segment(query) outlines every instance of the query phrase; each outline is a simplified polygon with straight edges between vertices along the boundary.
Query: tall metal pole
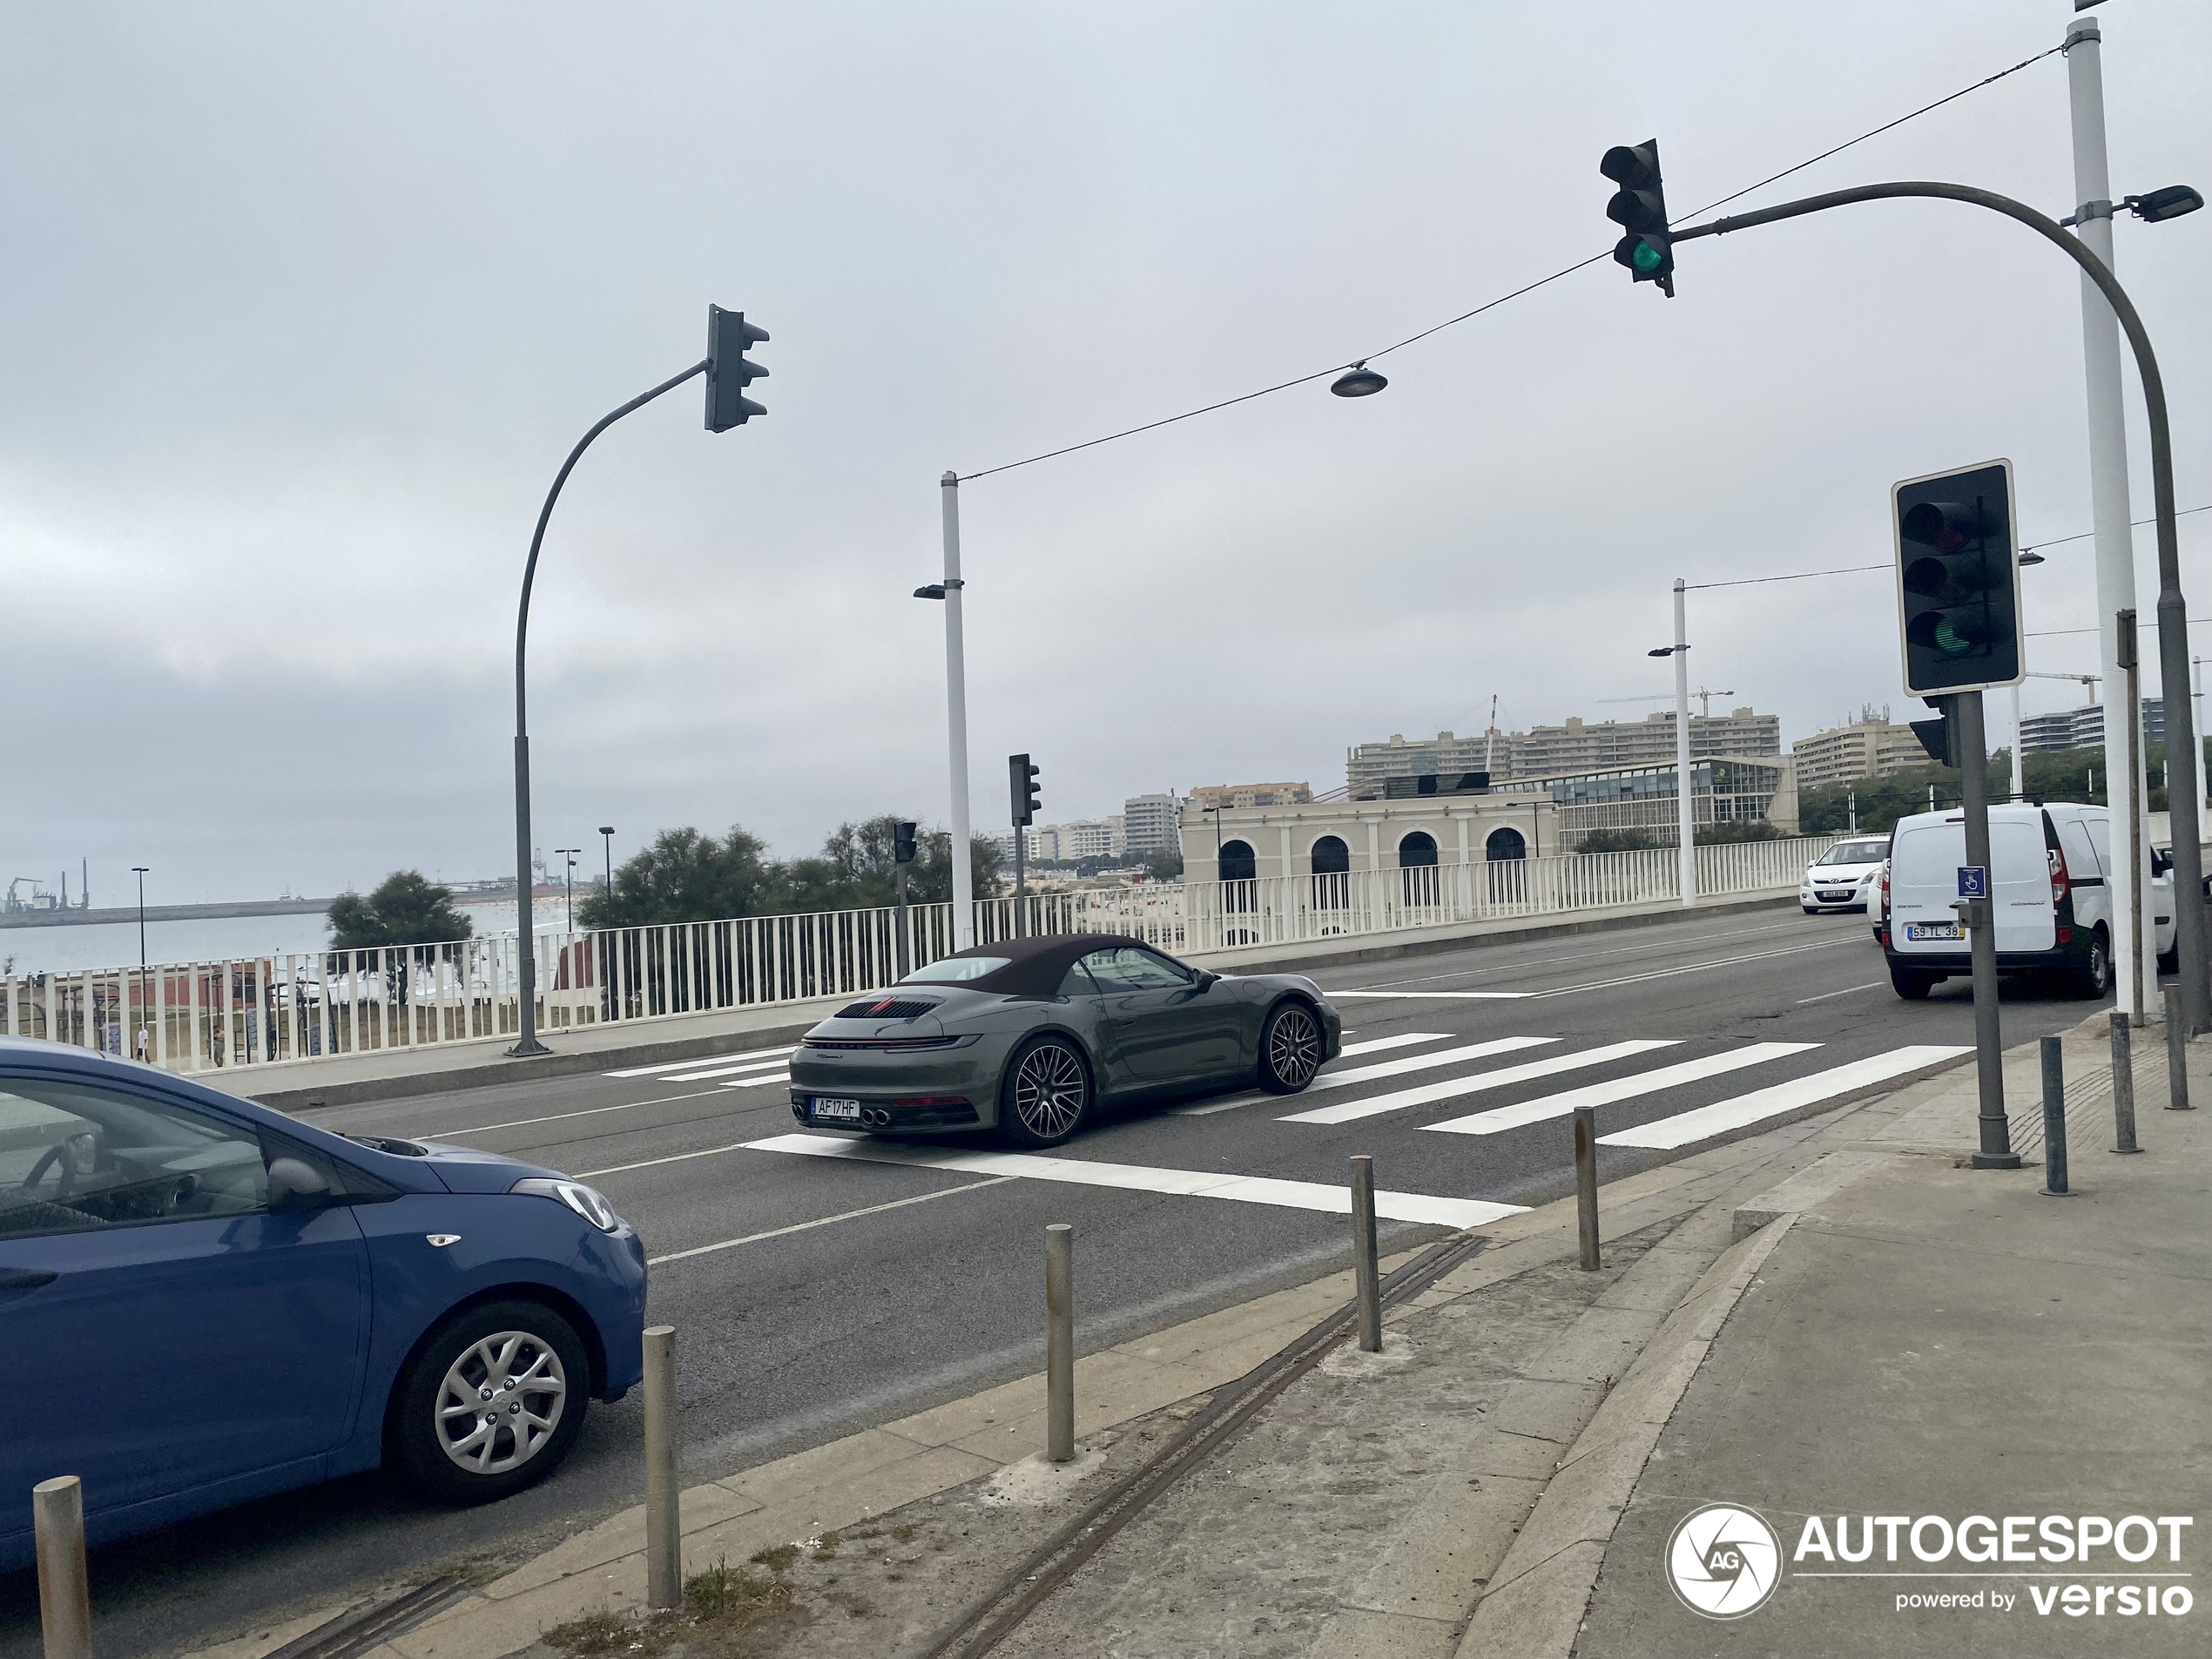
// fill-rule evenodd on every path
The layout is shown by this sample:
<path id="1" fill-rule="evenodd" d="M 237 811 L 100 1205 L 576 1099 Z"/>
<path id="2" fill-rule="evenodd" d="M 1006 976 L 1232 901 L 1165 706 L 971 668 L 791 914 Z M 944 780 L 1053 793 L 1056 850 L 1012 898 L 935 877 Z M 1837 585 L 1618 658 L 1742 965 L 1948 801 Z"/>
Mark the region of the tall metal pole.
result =
<path id="1" fill-rule="evenodd" d="M 526 698 L 526 649 L 529 608 L 538 557 L 551 511 L 570 474 L 590 443 L 611 424 L 668 391 L 707 370 L 711 362 L 705 359 L 605 415 L 576 444 L 559 470 L 545 500 L 534 532 L 520 593 L 516 643 L 516 733 L 514 747 L 519 962 L 520 1023 L 518 1042 L 506 1052 L 512 1057 L 529 1057 L 550 1053 L 536 1038 L 534 894 L 531 875 L 530 786 Z"/>
<path id="2" fill-rule="evenodd" d="M 1975 1168 L 2018 1169 L 2021 1159 L 2011 1150 L 2005 1103 L 1993 896 L 1966 902 L 1961 913 L 1967 924 L 1978 1069 L 1979 1149 L 1972 1160 Z M 1967 863 L 1992 874 L 1987 792 L 1987 761 L 1982 691 L 1957 693 L 1952 699 L 1958 727 Z M 1993 894 L 1994 880 L 1986 880 L 1987 890 Z"/>
<path id="3" fill-rule="evenodd" d="M 1690 754 L 1686 626 L 1686 579 L 1678 577 L 1674 583 L 1675 640 L 1673 656 L 1676 680 L 1678 858 L 1681 899 L 1684 907 L 1694 907 L 1696 901 L 1696 853 L 1694 837 L 1694 799 Z"/>
<path id="4" fill-rule="evenodd" d="M 2161 696 L 2165 708 L 2182 1015 L 2188 1035 L 2206 1029 L 2208 992 L 2207 907 L 2202 899 L 2201 761 L 2191 697 L 2188 619 L 2181 581 L 2170 421 L 2161 368 L 2141 317 L 2116 277 L 2098 256 L 2044 213 L 1997 192 L 1939 181 L 1908 179 L 1848 188 L 1670 232 L 1672 243 L 1739 231 L 1862 202 L 1905 199 L 1951 199 L 2003 214 L 2027 226 L 2064 252 L 2096 285 L 2116 314 L 2135 361 L 2145 405 L 2150 446 L 2160 588 L 2156 609 L 2160 641 Z"/>
<path id="5" fill-rule="evenodd" d="M 2111 306 L 2086 272 L 2080 279 L 2102 678 L 2107 689 L 2117 685 L 2121 667 L 2117 617 L 2136 608 L 2119 323 Z M 2070 23 L 2066 37 L 2076 201 L 2074 235 L 2110 268 L 2114 261 L 2098 21 L 2083 16 Z M 2137 1022 L 2157 995 L 2155 969 L 2139 949 L 2140 920 L 2150 900 L 2148 864 L 2136 851 L 2147 840 L 2147 824 L 2110 837 L 2115 866 L 2111 880 L 2114 906 L 2112 943 L 2119 1007 Z M 2145 759 L 2139 724 L 2130 723 L 2121 698 L 2106 698 L 2103 715 L 2108 798 L 2114 809 L 2141 799 Z M 2125 778 L 2124 789 L 2108 781 Z"/>
<path id="6" fill-rule="evenodd" d="M 2136 613 L 2131 609 L 2119 613 L 2119 658 L 2124 675 L 2123 715 L 2131 732 L 2139 735 L 2142 729 Z M 2143 852 L 2148 844 L 2144 776 L 2140 765 L 2128 768 L 2126 793 L 2128 860 L 2139 868 L 2148 864 Z M 2145 1024 L 2148 1007 L 2156 990 L 2154 960 L 2151 989 L 2132 1005 L 2124 995 L 2119 1001 L 2119 1010 L 2131 1025 Z M 2130 956 L 2139 963 L 2145 958 L 2143 910 L 2139 907 L 2126 921 Z M 2153 932 L 2150 955 L 2155 959 L 2156 941 Z"/>
<path id="7" fill-rule="evenodd" d="M 950 850 L 953 880 L 954 944 L 955 950 L 968 948 L 975 943 L 969 817 L 968 747 L 959 521 L 958 474 L 948 469 L 941 478 L 946 628 L 948 757 L 950 777 Z"/>

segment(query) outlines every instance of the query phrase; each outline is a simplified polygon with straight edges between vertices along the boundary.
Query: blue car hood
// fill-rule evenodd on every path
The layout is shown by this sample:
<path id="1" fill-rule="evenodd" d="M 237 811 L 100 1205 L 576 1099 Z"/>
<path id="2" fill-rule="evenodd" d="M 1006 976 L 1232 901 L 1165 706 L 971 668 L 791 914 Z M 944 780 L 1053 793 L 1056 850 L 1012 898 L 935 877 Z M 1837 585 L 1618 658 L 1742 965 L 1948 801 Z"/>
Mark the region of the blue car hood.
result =
<path id="1" fill-rule="evenodd" d="M 425 1149 L 424 1163 L 452 1192 L 473 1194 L 508 1192 L 518 1180 L 534 1177 L 567 1178 L 563 1172 L 498 1154 L 445 1143 L 416 1142 Z"/>

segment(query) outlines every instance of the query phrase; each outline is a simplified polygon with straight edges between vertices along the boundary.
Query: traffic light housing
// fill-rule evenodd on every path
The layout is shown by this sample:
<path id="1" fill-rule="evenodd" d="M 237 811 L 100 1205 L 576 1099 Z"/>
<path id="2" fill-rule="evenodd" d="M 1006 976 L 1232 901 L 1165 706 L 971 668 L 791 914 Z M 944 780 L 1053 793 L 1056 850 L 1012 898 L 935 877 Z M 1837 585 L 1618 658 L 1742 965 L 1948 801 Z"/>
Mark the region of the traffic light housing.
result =
<path id="1" fill-rule="evenodd" d="M 1013 825 L 1018 828 L 1033 823 L 1041 807 L 1037 779 L 1041 772 L 1026 752 L 1008 757 Z"/>
<path id="2" fill-rule="evenodd" d="M 917 824 L 910 821 L 895 821 L 894 826 L 894 863 L 904 865 L 914 862 L 917 856 Z"/>
<path id="3" fill-rule="evenodd" d="M 1899 482 L 1892 491 L 1901 650 L 1906 690 L 1923 697 L 2019 685 L 2024 676 L 2011 465 L 2006 460 Z"/>
<path id="4" fill-rule="evenodd" d="M 747 360 L 744 354 L 754 345 L 770 340 L 769 333 L 746 322 L 741 312 L 729 311 L 711 304 L 705 391 L 705 428 L 711 432 L 724 431 L 767 412 L 763 406 L 743 395 L 752 380 L 767 376 L 769 370 Z"/>
<path id="5" fill-rule="evenodd" d="M 1948 695 L 1925 699 L 1930 706 L 1939 711 L 1938 719 L 1912 722 L 1911 728 L 1930 758 L 1942 766 L 1953 770 L 1960 770 L 1963 747 L 1960 743 L 1955 699 Z"/>
<path id="6" fill-rule="evenodd" d="M 1607 215 L 1627 232 L 1614 250 L 1614 260 L 1630 269 L 1634 281 L 1656 281 L 1670 299 L 1673 295 L 1674 261 L 1658 149 L 1656 139 L 1639 145 L 1615 146 L 1605 152 L 1598 171 L 1621 187 L 1607 205 Z"/>

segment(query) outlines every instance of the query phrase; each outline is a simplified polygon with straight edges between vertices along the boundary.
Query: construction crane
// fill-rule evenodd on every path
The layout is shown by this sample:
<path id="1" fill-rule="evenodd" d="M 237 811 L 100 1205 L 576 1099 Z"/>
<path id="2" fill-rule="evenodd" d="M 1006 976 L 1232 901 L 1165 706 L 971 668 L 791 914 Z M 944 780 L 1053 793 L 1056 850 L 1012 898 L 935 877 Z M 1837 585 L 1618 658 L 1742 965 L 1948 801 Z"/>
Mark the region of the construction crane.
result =
<path id="1" fill-rule="evenodd" d="M 1701 699 L 1700 718 L 1710 718 L 1710 702 L 1711 698 L 1716 696 L 1726 698 L 1739 695 L 1735 691 L 1718 691 L 1702 688 L 1689 694 Z M 1674 701 L 1674 694 L 1670 692 L 1661 696 L 1608 698 L 1595 700 L 1600 704 L 1635 704 Z"/>

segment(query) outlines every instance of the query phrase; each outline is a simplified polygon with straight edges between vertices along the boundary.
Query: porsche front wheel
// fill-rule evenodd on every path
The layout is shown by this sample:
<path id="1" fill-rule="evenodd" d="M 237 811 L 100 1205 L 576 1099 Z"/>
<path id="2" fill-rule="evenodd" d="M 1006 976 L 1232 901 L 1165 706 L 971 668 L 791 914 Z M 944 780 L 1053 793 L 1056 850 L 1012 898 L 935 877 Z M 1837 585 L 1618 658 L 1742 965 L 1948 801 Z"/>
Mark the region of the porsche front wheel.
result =
<path id="1" fill-rule="evenodd" d="M 1308 1006 L 1292 1000 L 1278 1005 L 1270 1015 L 1261 1031 L 1258 1080 L 1262 1089 L 1274 1094 L 1295 1094 L 1308 1087 L 1324 1059 L 1325 1043 L 1319 1023 Z"/>

